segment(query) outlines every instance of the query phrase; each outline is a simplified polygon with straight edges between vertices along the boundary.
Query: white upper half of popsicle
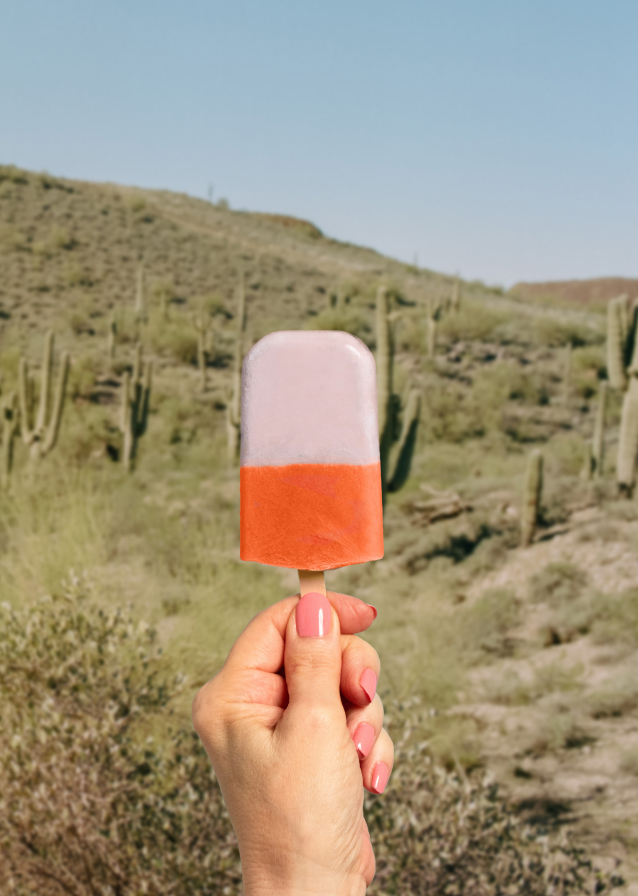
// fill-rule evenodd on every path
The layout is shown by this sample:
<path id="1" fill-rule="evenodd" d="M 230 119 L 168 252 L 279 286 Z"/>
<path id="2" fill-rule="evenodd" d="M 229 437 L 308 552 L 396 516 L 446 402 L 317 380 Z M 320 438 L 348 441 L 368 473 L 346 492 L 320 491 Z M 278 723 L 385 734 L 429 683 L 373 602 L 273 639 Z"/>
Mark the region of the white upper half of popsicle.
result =
<path id="1" fill-rule="evenodd" d="M 376 371 L 373 355 L 361 340 L 342 331 L 279 331 L 267 335 L 254 345 L 244 359 L 242 372 L 241 419 L 241 465 L 246 466 L 277 466 L 300 463 L 339 464 L 371 464 L 379 461 Z"/>

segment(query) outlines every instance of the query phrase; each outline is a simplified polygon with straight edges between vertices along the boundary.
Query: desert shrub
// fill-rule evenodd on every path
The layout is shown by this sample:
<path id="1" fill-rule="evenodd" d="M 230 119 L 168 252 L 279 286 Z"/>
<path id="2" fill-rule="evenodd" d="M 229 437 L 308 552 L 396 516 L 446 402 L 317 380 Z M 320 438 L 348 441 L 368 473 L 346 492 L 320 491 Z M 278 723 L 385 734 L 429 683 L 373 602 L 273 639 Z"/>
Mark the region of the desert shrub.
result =
<path id="1" fill-rule="evenodd" d="M 604 346 L 599 345 L 576 348 L 571 355 L 571 365 L 570 390 L 587 400 L 597 393 L 599 381 L 604 377 L 606 370 L 606 362 Z"/>
<path id="2" fill-rule="evenodd" d="M 0 881 L 3 891 L 32 896 L 131 894 L 209 894 L 239 891 L 240 869 L 235 837 L 207 759 L 196 737 L 184 726 L 167 732 L 168 704 L 178 685 L 163 666 L 152 633 L 118 610 L 103 612 L 87 603 L 83 583 L 75 578 L 56 596 L 21 612 L 2 611 L 0 634 L 0 686 L 2 713 L 0 746 Z"/>
<path id="3" fill-rule="evenodd" d="M 638 706 L 638 684 L 635 673 L 624 670 L 609 677 L 604 681 L 599 689 L 588 695 L 586 705 L 591 716 L 595 718 L 606 718 L 620 716 L 627 712 L 635 710 Z"/>
<path id="4" fill-rule="evenodd" d="M 634 648 L 638 643 L 638 588 L 633 588 L 616 595 L 593 595 L 590 606 L 591 618 L 591 631 L 594 641 L 599 644 L 612 643 L 622 643 Z"/>
<path id="5" fill-rule="evenodd" d="M 151 349 L 158 354 L 169 355 L 177 362 L 190 365 L 197 365 L 198 334 L 193 320 L 184 315 L 175 315 L 173 320 L 165 321 L 158 313 L 150 316 L 147 333 Z"/>
<path id="6" fill-rule="evenodd" d="M 422 397 L 421 427 L 428 442 L 438 441 L 460 443 L 471 439 L 480 438 L 485 434 L 488 427 L 486 423 L 486 412 L 468 389 L 453 383 L 445 383 L 425 390 Z"/>
<path id="7" fill-rule="evenodd" d="M 529 581 L 528 590 L 529 598 L 534 602 L 545 602 L 552 606 L 557 607 L 567 602 L 573 601 L 581 595 L 588 582 L 587 574 L 568 562 L 554 562 L 547 565 L 537 573 L 533 574 Z"/>
<path id="8" fill-rule="evenodd" d="M 306 329 L 321 330 L 338 330 L 347 332 L 359 338 L 368 345 L 372 345 L 372 330 L 362 312 L 350 306 L 347 306 L 343 309 L 331 307 L 325 309 L 307 322 Z"/>
<path id="9" fill-rule="evenodd" d="M 193 731 L 170 709 L 181 684 L 158 649 L 153 632 L 118 609 L 102 610 L 92 602 L 90 585 L 73 574 L 55 594 L 17 612 L 4 604 L 0 611 L 0 886 L 17 896 L 133 896 L 137 894 L 240 894 L 241 886 L 238 846 L 209 762 Z M 443 771 L 432 762 L 419 735 L 423 721 L 418 703 L 392 706 L 388 721 L 397 739 L 397 762 L 392 784 L 384 798 L 366 796 L 366 815 L 378 858 L 376 879 L 370 893 L 453 894 L 528 894 L 605 892 L 617 879 L 597 873 L 584 853 L 567 840 L 555 845 L 541 832 L 525 826 L 491 783 Z"/>
<path id="10" fill-rule="evenodd" d="M 552 317 L 539 316 L 534 318 L 530 323 L 534 339 L 539 344 L 551 347 L 570 345 L 574 348 L 585 346 L 603 344 L 605 336 L 602 331 L 568 319 L 563 320 Z"/>
<path id="11" fill-rule="evenodd" d="M 477 372 L 473 386 L 473 391 L 482 407 L 493 407 L 499 409 L 504 402 L 509 400 L 535 405 L 547 404 L 549 397 L 549 385 L 542 371 L 531 371 L 512 361 L 502 361 L 483 368 Z"/>
<path id="12" fill-rule="evenodd" d="M 441 336 L 452 341 L 481 341 L 496 340 L 498 328 L 502 326 L 509 320 L 510 316 L 477 303 L 473 302 L 463 304 L 459 312 L 455 314 L 445 315 L 441 321 L 439 329 Z"/>
<path id="13" fill-rule="evenodd" d="M 463 608 L 464 612 L 459 629 L 459 638 L 463 645 L 463 651 L 468 657 L 478 661 L 490 656 L 504 656 L 510 653 L 512 648 L 509 631 L 517 625 L 520 614 L 520 604 L 513 592 L 505 588 L 487 589 L 469 608 Z"/>
<path id="14" fill-rule="evenodd" d="M 638 777 L 638 749 L 631 749 L 624 752 L 621 758 L 620 767 L 624 772 Z"/>
<path id="15" fill-rule="evenodd" d="M 594 868 L 587 851 L 576 846 L 567 838 L 558 843 L 539 830 L 523 824 L 513 807 L 508 806 L 495 785 L 487 779 L 468 778 L 462 772 L 452 773 L 439 768 L 428 755 L 426 744 L 414 744 L 420 725 L 418 704 L 397 707 L 388 719 L 395 741 L 395 765 L 391 785 L 382 798 L 366 795 L 365 804 L 367 820 L 377 859 L 376 877 L 368 892 L 372 894 L 405 894 L 412 896 L 503 896 L 509 892 L 526 896 L 593 892 L 604 893 L 620 882 L 619 876 L 603 874 Z"/>
<path id="16" fill-rule="evenodd" d="M 96 356 L 84 353 L 81 357 L 75 358 L 69 372 L 68 389 L 68 393 L 73 401 L 79 398 L 90 400 L 95 389 L 97 377 L 100 371 L 100 367 L 99 360 Z"/>
<path id="17" fill-rule="evenodd" d="M 638 589 L 630 589 L 619 594 L 610 594 L 589 590 L 584 587 L 587 580 L 585 574 L 568 564 L 551 564 L 531 578 L 530 593 L 533 599 L 542 600 L 541 594 L 545 588 L 546 600 L 554 610 L 548 623 L 545 643 L 565 643 L 581 635 L 590 634 L 595 644 L 612 644 L 632 650 L 638 643 Z"/>

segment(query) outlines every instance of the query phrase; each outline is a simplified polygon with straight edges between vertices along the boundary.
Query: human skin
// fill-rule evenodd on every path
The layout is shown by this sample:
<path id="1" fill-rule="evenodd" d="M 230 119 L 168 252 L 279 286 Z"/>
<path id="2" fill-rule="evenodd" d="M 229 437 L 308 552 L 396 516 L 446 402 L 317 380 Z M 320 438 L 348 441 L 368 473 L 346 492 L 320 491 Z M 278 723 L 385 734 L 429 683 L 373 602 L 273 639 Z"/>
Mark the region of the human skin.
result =
<path id="1" fill-rule="evenodd" d="M 316 594 L 289 597 L 259 613 L 239 636 L 220 672 L 197 693 L 193 703 L 193 723 L 213 765 L 239 842 L 245 896 L 361 896 L 374 876 L 375 860 L 363 812 L 363 787 L 374 793 L 383 791 L 392 768 L 394 746 L 383 725 L 383 706 L 375 692 L 381 666 L 375 650 L 355 634 L 366 630 L 376 618 L 376 611 L 358 599 L 330 591 L 326 597 Z"/>

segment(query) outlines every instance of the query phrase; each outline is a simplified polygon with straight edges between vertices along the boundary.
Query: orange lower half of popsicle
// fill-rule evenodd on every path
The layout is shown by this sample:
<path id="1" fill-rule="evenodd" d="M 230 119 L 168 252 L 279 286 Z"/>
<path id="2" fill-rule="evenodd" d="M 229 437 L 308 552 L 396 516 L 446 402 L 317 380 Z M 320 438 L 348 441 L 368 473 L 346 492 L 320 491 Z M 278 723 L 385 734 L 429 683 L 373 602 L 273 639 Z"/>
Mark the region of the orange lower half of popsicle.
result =
<path id="1" fill-rule="evenodd" d="M 324 570 L 381 558 L 383 554 L 383 524 L 380 495 L 381 483 L 379 463 L 363 464 L 320 464 L 308 463 L 277 466 L 243 466 L 240 471 L 241 483 L 241 559 L 297 569 Z"/>

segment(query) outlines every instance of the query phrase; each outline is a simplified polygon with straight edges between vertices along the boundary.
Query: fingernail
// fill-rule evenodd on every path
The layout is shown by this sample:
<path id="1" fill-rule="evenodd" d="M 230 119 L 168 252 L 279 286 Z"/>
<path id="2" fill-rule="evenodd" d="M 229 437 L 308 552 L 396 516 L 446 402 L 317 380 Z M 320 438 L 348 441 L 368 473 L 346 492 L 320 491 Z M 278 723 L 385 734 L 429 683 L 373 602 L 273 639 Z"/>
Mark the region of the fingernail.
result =
<path id="1" fill-rule="evenodd" d="M 353 736 L 353 739 L 360 759 L 366 758 L 374 742 L 375 732 L 374 728 L 370 725 L 366 723 L 362 723 L 357 728 Z"/>
<path id="2" fill-rule="evenodd" d="M 301 597 L 296 610 L 296 624 L 298 634 L 303 637 L 321 637 L 330 633 L 331 621 L 331 606 L 326 596 L 315 592 L 310 592 Z"/>
<path id="3" fill-rule="evenodd" d="M 360 680 L 360 685 L 368 697 L 370 703 L 374 698 L 376 693 L 377 681 L 377 677 L 373 670 L 368 668 L 363 673 Z"/>
<path id="4" fill-rule="evenodd" d="M 371 609 L 374 613 L 374 619 L 376 619 L 378 615 L 378 612 L 376 608 L 372 605 L 366 604 L 367 607 Z"/>
<path id="5" fill-rule="evenodd" d="M 380 794 L 384 792 L 389 778 L 389 768 L 385 762 L 380 761 L 374 766 L 372 778 L 372 789 L 375 793 Z"/>

